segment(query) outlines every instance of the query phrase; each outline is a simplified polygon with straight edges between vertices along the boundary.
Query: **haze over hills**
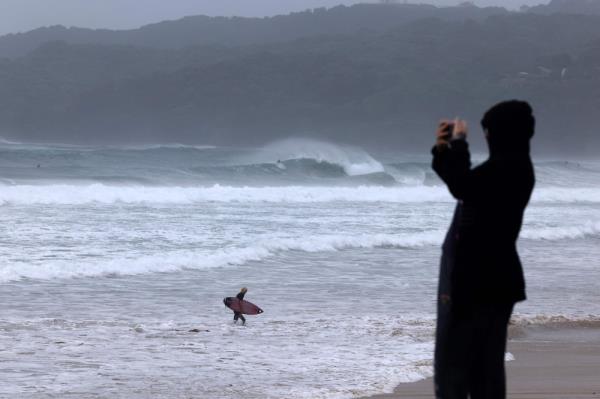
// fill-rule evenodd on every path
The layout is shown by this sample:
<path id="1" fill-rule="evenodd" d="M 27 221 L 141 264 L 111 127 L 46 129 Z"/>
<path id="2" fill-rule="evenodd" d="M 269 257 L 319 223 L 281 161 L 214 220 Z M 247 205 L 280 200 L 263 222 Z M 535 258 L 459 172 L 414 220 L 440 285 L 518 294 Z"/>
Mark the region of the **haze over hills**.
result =
<path id="1" fill-rule="evenodd" d="M 124 142 L 178 142 L 224 144 L 259 144 L 280 138 L 302 135 L 365 145 L 419 150 L 430 143 L 434 125 L 439 117 L 461 115 L 477 123 L 482 112 L 496 100 L 517 97 L 533 102 L 539 121 L 538 149 L 583 151 L 599 144 L 595 118 L 600 105 L 600 15 L 582 15 L 562 1 L 553 0 L 546 8 L 534 7 L 531 12 L 516 13 L 497 8 L 370 5 L 324 9 L 265 19 L 191 17 L 126 31 L 98 31 L 55 27 L 0 38 L 0 106 L 0 136 L 21 140 L 113 143 Z M 599 2 L 581 1 L 579 6 L 593 9 Z"/>

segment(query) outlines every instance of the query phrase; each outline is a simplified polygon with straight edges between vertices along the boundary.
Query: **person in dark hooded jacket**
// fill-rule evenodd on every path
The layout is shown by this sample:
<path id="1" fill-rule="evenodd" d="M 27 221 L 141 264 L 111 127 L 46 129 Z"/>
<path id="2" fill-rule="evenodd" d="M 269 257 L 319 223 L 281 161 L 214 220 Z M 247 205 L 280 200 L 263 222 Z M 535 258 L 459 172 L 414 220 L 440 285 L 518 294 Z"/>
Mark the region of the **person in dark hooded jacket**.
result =
<path id="1" fill-rule="evenodd" d="M 529 152 L 529 143 L 534 133 L 535 121 L 531 107 L 525 102 L 513 100 L 497 104 L 485 114 L 481 122 L 490 152 L 489 159 L 472 169 L 467 140 L 467 126 L 463 120 L 442 121 L 438 129 L 436 143 L 432 150 L 433 158 L 432 166 L 457 201 L 452 222 L 443 244 L 438 293 L 438 310 L 434 370 L 436 399 L 501 399 L 506 397 L 504 361 L 508 323 L 515 303 L 526 299 L 524 276 L 516 245 L 522 223 L 524 211 L 529 201 L 535 182 L 534 171 Z"/>

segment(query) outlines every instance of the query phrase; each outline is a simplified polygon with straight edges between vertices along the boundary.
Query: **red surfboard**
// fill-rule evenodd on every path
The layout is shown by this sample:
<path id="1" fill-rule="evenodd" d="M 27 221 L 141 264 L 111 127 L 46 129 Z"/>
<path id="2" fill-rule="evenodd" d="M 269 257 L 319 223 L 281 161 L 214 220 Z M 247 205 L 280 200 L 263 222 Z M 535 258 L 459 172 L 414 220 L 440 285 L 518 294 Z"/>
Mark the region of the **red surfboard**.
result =
<path id="1" fill-rule="evenodd" d="M 250 315 L 255 315 L 263 313 L 263 310 L 254 304 L 245 300 L 240 300 L 235 297 L 228 297 L 223 300 L 225 306 L 236 312 L 239 312 L 243 314 Z"/>

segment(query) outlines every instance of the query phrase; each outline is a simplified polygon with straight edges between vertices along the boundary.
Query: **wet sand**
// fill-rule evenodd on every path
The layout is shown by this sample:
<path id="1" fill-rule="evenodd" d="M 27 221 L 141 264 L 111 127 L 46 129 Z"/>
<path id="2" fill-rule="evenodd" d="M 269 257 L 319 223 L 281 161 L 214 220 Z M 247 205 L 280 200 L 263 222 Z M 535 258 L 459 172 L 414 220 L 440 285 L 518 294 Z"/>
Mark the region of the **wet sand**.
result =
<path id="1" fill-rule="evenodd" d="M 516 359 L 507 363 L 508 399 L 565 399 L 600 398 L 600 327 L 559 328 L 546 326 L 529 328 L 518 337 L 509 341 L 508 349 Z M 393 394 L 373 396 L 369 399 L 391 399 L 434 398 L 432 378 L 415 383 L 400 385 Z"/>

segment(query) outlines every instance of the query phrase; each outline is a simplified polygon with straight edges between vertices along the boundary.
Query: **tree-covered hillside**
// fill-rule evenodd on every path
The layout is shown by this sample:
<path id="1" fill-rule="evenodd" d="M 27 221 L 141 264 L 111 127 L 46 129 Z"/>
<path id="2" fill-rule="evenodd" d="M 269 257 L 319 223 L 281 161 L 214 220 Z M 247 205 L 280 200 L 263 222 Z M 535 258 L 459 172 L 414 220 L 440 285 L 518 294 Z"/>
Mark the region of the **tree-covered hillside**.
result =
<path id="1" fill-rule="evenodd" d="M 116 44 L 169 49 L 176 49 L 190 46 L 219 44 L 232 46 L 284 42 L 308 36 L 327 34 L 345 34 L 354 33 L 360 30 L 370 30 L 380 32 L 423 18 L 440 18 L 445 20 L 460 21 L 466 18 L 480 20 L 492 15 L 507 13 L 504 9 L 491 7 L 487 8 L 469 7 L 436 7 L 429 5 L 397 4 L 382 5 L 378 4 L 360 4 L 349 7 L 340 6 L 329 9 L 321 8 L 272 17 L 260 18 L 192 16 L 173 21 L 168 21 L 147 25 L 137 29 L 114 31 L 102 29 L 67 28 L 63 26 L 43 27 L 26 33 L 6 35 L 0 38 L 0 58 L 12 58 L 24 55 L 46 41 L 62 41 L 73 44 Z"/>
<path id="2" fill-rule="evenodd" d="M 312 35 L 288 41 L 233 46 L 202 45 L 171 49 L 111 44 L 70 44 L 62 42 L 46 43 L 24 56 L 0 61 L 0 136 L 29 140 L 95 142 L 170 141 L 219 144 L 258 144 L 286 136 L 313 136 L 368 145 L 422 150 L 431 141 L 431 131 L 439 117 L 460 115 L 476 123 L 485 109 L 497 100 L 519 97 L 533 103 L 539 122 L 538 148 L 577 152 L 589 151 L 600 143 L 595 120 L 600 104 L 600 16 L 571 14 L 501 13 L 480 19 L 448 19 L 431 17 L 413 20 L 385 30 L 360 30 L 343 34 Z M 466 9 L 471 16 L 473 7 L 454 7 L 455 14 Z"/>

